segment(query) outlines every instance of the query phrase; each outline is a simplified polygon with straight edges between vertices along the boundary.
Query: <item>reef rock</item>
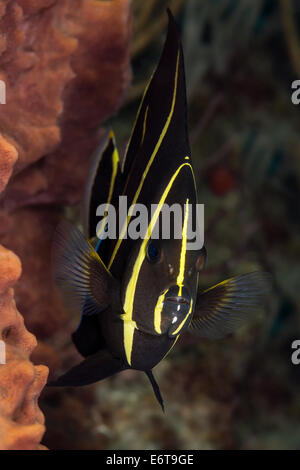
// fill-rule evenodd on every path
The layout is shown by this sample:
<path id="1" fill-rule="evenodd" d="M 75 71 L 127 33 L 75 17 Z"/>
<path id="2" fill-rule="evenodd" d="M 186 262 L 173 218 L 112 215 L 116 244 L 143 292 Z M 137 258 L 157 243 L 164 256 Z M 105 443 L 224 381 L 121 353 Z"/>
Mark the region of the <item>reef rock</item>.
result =
<path id="1" fill-rule="evenodd" d="M 19 257 L 22 263 L 22 275 L 15 287 L 15 298 L 30 331 L 37 336 L 39 343 L 31 359 L 36 363 L 44 362 L 55 370 L 67 360 L 66 343 L 69 339 L 72 323 L 51 281 L 50 266 L 51 235 L 63 214 L 62 206 L 80 202 L 91 152 L 100 144 L 103 122 L 118 109 L 130 80 L 130 51 L 131 23 L 130 0 L 0 0 L 0 79 L 6 84 L 6 104 L 0 104 L 0 243 L 18 256 L 2 249 L 9 262 L 19 266 L 19 272 L 13 276 L 14 282 L 20 274 Z M 11 331 L 20 331 L 18 347 L 8 349 L 9 364 L 0 367 L 0 393 L 8 396 L 2 404 L 0 423 L 0 448 L 37 448 L 44 430 L 42 417 L 36 405 L 36 399 L 45 381 L 45 368 L 34 367 L 27 359 L 35 343 L 32 335 L 21 329 L 22 318 L 15 313 L 16 328 Z M 51 393 L 45 397 L 43 406 L 48 407 L 48 443 L 57 448 L 56 429 L 55 421 L 58 415 L 65 423 L 64 407 L 55 403 L 55 410 L 51 408 Z M 8 313 L 16 312 L 11 290 L 5 294 L 6 304 L 0 311 L 0 323 L 5 331 Z M 22 422 L 27 425 L 26 437 L 19 436 L 18 425 Z M 12 388 L 19 368 L 22 385 Z M 80 432 L 82 437 L 90 425 L 83 422 Z M 60 436 L 59 446 L 71 445 Z M 80 408 L 81 397 L 80 392 L 74 399 Z M 75 431 L 71 440 L 75 447 L 77 438 Z M 26 354 L 21 347 L 29 343 Z M 6 266 L 1 260 L 0 271 Z M 59 400 L 63 403 L 63 390 Z M 31 439 L 29 425 L 33 431 Z M 9 367 L 14 361 L 15 367 Z"/>
<path id="2" fill-rule="evenodd" d="M 0 14 L 0 35 L 3 39 L 0 49 L 0 78 L 6 83 L 7 95 L 5 105 L 0 106 L 1 131 L 4 139 L 16 149 L 18 156 L 13 178 L 5 195 L 4 206 L 9 210 L 32 203 L 76 203 L 80 197 L 90 153 L 98 145 L 101 135 L 100 126 L 104 120 L 117 110 L 130 79 L 130 63 L 129 44 L 131 29 L 129 0 L 100 1 L 96 0 L 58 0 L 22 1 L 7 1 Z"/>
<path id="3" fill-rule="evenodd" d="M 0 106 L 0 190 L 7 186 L 0 200 L 0 243 L 17 253 L 22 261 L 23 275 L 16 288 L 17 299 L 29 327 L 40 339 L 48 338 L 65 323 L 66 316 L 61 303 L 51 284 L 49 259 L 52 234 L 61 216 L 57 206 L 62 204 L 77 203 L 81 197 L 90 155 L 101 139 L 101 123 L 118 108 L 130 79 L 130 63 L 129 44 L 131 31 L 130 0 L 97 1 L 93 0 L 56 0 L 22 1 L 7 1 L 0 11 L 0 79 L 5 80 L 7 93 L 6 104 Z"/>
<path id="4" fill-rule="evenodd" d="M 37 402 L 39 395 L 47 380 L 48 368 L 42 365 L 34 366 L 29 358 L 37 343 L 35 337 L 26 330 L 23 318 L 18 311 L 14 300 L 12 287 L 21 274 L 21 265 L 18 257 L 11 252 L 0 246 L 0 338 L 1 342 L 0 373 L 0 450 L 14 450 L 18 449 L 29 450 L 43 449 L 40 443 L 45 431 L 43 414 L 39 408 Z"/>

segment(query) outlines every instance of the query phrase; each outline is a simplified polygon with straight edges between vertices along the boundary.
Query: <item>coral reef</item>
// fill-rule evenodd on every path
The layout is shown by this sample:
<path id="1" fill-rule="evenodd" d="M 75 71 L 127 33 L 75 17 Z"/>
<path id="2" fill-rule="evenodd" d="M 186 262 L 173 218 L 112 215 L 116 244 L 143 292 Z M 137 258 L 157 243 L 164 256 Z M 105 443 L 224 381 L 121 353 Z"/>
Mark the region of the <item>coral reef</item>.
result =
<path id="1" fill-rule="evenodd" d="M 99 143 L 102 135 L 101 124 L 118 109 L 130 79 L 130 60 L 129 47 L 131 32 L 130 0 L 99 1 L 95 0 L 19 0 L 0 2 L 0 79 L 6 83 L 6 105 L 0 105 L 0 210 L 0 242 L 19 256 L 22 263 L 22 275 L 15 288 L 16 302 L 23 314 L 28 328 L 37 336 L 39 343 L 32 356 L 35 363 L 44 362 L 53 370 L 61 366 L 60 353 L 68 336 L 70 320 L 51 281 L 50 260 L 51 236 L 62 215 L 61 204 L 75 204 L 80 200 L 91 153 Z M 51 440 L 52 415 L 50 409 L 49 420 L 50 425 L 49 434 Z M 55 333 L 64 327 L 63 340 Z M 53 424 L 54 435 L 57 424 Z M 47 393 L 44 400 L 47 407 Z"/>
<path id="2" fill-rule="evenodd" d="M 13 295 L 13 287 L 21 273 L 21 265 L 18 257 L 8 250 L 0 246 L 0 338 L 6 346 L 5 350 L 5 364 L 0 364 L 0 450 L 14 450 L 18 449 L 29 450 L 35 450 L 44 448 L 40 443 L 45 430 L 43 413 L 39 409 L 37 401 L 40 393 L 46 382 L 48 374 L 48 367 L 41 365 L 35 367 L 29 359 L 31 353 L 36 345 L 36 339 L 25 327 L 23 318 L 17 310 Z"/>
<path id="3" fill-rule="evenodd" d="M 9 38 L 4 42 L 0 57 L 1 79 L 5 81 L 7 90 L 7 104 L 0 108 L 1 131 L 4 139 L 17 150 L 18 158 L 14 171 L 14 177 L 9 186 L 3 202 L 4 207 L 10 210 L 29 204 L 48 203 L 68 203 L 77 202 L 80 196 L 90 153 L 98 144 L 101 135 L 99 125 L 116 110 L 129 80 L 129 44 L 130 34 L 129 0 L 100 1 L 64 0 L 60 2 L 46 0 L 38 2 L 8 2 L 2 14 L 0 34 Z"/>
<path id="4" fill-rule="evenodd" d="M 24 274 L 16 289 L 18 299 L 31 329 L 40 338 L 48 337 L 64 323 L 65 316 L 50 280 L 49 259 L 51 236 L 60 216 L 57 204 L 79 202 L 91 152 L 98 145 L 101 135 L 100 123 L 117 109 L 130 78 L 129 65 L 130 15 L 128 0 L 115 0 L 111 2 L 93 1 L 45 1 L 36 2 L 8 2 L 1 12 L 0 34 L 9 38 L 3 44 L 0 60 L 2 78 L 7 84 L 7 104 L 0 107 L 1 136 L 0 143 L 0 183 L 7 184 L 1 171 L 2 166 L 11 170 L 14 164 L 14 173 L 1 201 L 1 215 L 7 222 L 1 226 L 1 241 L 19 255 L 22 261 Z M 45 317 L 41 319 L 39 311 L 45 311 Z M 43 204 L 42 210 L 31 207 Z M 21 234 L 18 228 L 22 224 Z"/>

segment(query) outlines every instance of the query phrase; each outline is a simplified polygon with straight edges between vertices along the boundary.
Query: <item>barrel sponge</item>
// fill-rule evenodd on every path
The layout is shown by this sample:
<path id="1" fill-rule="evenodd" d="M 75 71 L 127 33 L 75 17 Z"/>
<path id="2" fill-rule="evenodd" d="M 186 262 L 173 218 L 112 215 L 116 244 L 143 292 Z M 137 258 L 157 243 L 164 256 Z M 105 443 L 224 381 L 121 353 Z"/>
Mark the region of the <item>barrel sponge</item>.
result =
<path id="1" fill-rule="evenodd" d="M 14 299 L 13 287 L 21 273 L 21 266 L 19 258 L 10 251 L 0 245 L 0 338 L 1 342 L 0 385 L 0 450 L 15 450 L 19 449 L 30 450 L 43 449 L 40 443 L 45 430 L 43 414 L 38 406 L 37 400 L 46 382 L 48 374 L 48 368 L 42 365 L 34 366 L 30 360 L 30 356 L 37 343 L 35 337 L 26 330 L 23 318 L 18 311 Z"/>
<path id="2" fill-rule="evenodd" d="M 6 97 L 5 104 L 0 103 L 0 339 L 6 350 L 6 364 L 0 364 L 0 449 L 42 449 L 40 443 L 45 430 L 44 419 L 37 402 L 48 375 L 47 367 L 33 364 L 46 363 L 52 370 L 60 367 L 54 338 L 68 322 L 68 316 L 51 281 L 50 266 L 51 236 L 62 215 L 62 206 L 78 203 L 81 198 L 91 153 L 99 144 L 103 135 L 101 124 L 119 108 L 131 77 L 130 66 L 131 10 L 129 0 L 8 0 L 0 3 L 0 80 L 5 83 Z M 47 393 L 43 393 L 44 406 L 48 415 L 48 447 L 84 445 L 84 435 L 90 445 L 89 423 L 78 423 L 77 435 L 72 434 L 72 442 L 66 442 L 63 428 L 66 412 L 58 406 L 53 410 L 47 406 Z M 39 343 L 25 328 L 23 319 L 16 307 L 14 296 L 30 331 L 36 335 Z M 76 403 L 79 407 L 86 398 L 78 396 Z"/>

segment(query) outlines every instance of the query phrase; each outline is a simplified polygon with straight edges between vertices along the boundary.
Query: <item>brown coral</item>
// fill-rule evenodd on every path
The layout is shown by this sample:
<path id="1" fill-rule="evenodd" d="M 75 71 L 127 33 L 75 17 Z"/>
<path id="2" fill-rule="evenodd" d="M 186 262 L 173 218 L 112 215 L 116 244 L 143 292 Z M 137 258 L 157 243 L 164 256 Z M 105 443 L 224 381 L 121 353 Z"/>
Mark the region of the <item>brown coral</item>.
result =
<path id="1" fill-rule="evenodd" d="M 18 299 L 31 329 L 40 339 L 49 336 L 64 323 L 65 315 L 50 282 L 49 259 L 51 236 L 60 216 L 56 208 L 50 207 L 49 203 L 75 203 L 80 199 L 90 153 L 97 146 L 101 133 L 99 126 L 103 120 L 116 110 L 129 80 L 129 47 L 130 29 L 129 0 L 117 0 L 106 2 L 92 0 L 34 1 L 8 2 L 1 12 L 0 30 L 7 38 L 3 43 L 0 59 L 2 74 L 7 86 L 7 104 L 0 106 L 0 119 L 2 135 L 0 139 L 0 182 L 4 188 L 8 178 L 2 177 L 1 167 L 9 167 L 10 173 L 18 155 L 13 177 L 4 194 L 0 214 L 2 243 L 17 253 L 22 260 L 24 274 L 16 290 Z M 48 203 L 46 208 L 19 210 L 22 206 Z"/>
<path id="2" fill-rule="evenodd" d="M 129 55 L 129 44 L 131 32 L 130 0 L 99 1 L 95 0 L 10 0 L 0 3 L 0 78 L 6 85 L 6 105 L 0 105 L 0 194 L 0 242 L 19 256 L 22 261 L 22 275 L 15 288 L 16 301 L 30 330 L 38 337 L 39 344 L 33 355 L 35 362 L 43 361 L 53 368 L 60 367 L 56 334 L 60 329 L 67 337 L 68 317 L 51 282 L 49 259 L 52 233 L 62 215 L 57 205 L 75 203 L 80 200 L 90 154 L 99 143 L 102 133 L 100 126 L 105 119 L 117 110 L 130 79 Z M 50 409 L 48 421 L 53 422 Z M 39 381 L 32 376 L 29 381 Z M 34 392 L 34 385 L 27 386 Z M 20 449 L 26 445 L 20 441 Z M 0 436 L 3 427 L 0 422 Z"/>
<path id="3" fill-rule="evenodd" d="M 117 0 L 106 2 L 93 0 L 31 1 L 7 2 L 0 12 L 0 37 L 2 41 L 0 49 L 1 78 L 6 82 L 7 92 L 6 104 L 0 107 L 1 132 L 0 137 L 0 184 L 3 188 L 7 184 L 8 172 L 2 177 L 1 169 L 8 167 L 11 173 L 15 161 L 14 174 L 2 198 L 0 221 L 4 221 L 0 230 L 1 241 L 21 257 L 23 265 L 23 275 L 20 283 L 16 288 L 16 295 L 31 329 L 42 339 L 48 337 L 65 322 L 65 314 L 50 281 L 49 258 L 51 236 L 60 216 L 56 208 L 49 204 L 78 202 L 81 196 L 90 154 L 98 144 L 101 134 L 99 126 L 118 106 L 129 81 L 129 53 L 130 23 L 129 0 Z M 37 204 L 48 204 L 43 209 L 31 207 Z M 19 209 L 31 205 L 28 209 Z"/>
<path id="4" fill-rule="evenodd" d="M 11 252 L 0 246 L 0 337 L 6 346 L 6 364 L 0 364 L 0 449 L 28 449 L 32 450 L 41 449 L 40 442 L 45 431 L 44 422 L 44 417 L 37 404 L 38 397 L 47 380 L 48 370 L 46 366 L 35 366 L 30 362 L 29 357 L 36 345 L 36 338 L 26 330 L 23 319 L 18 311 L 14 300 L 12 287 L 21 274 L 21 266 L 18 257 Z"/>
<path id="5" fill-rule="evenodd" d="M 15 171 L 15 176 L 8 189 L 4 202 L 5 208 L 12 209 L 24 204 L 59 202 L 76 203 L 80 197 L 89 156 L 100 140 L 99 125 L 117 109 L 129 81 L 129 45 L 130 33 L 129 0 L 116 0 L 109 2 L 90 0 L 66 0 L 56 1 L 42 0 L 38 2 L 29 1 L 9 2 L 0 24 L 0 33 L 9 31 L 6 47 L 0 56 L 1 76 L 7 87 L 7 104 L 0 108 L 1 129 L 5 139 L 15 147 L 19 156 Z M 15 41 L 15 48 L 9 47 Z M 29 166 L 26 171 L 20 171 Z"/>

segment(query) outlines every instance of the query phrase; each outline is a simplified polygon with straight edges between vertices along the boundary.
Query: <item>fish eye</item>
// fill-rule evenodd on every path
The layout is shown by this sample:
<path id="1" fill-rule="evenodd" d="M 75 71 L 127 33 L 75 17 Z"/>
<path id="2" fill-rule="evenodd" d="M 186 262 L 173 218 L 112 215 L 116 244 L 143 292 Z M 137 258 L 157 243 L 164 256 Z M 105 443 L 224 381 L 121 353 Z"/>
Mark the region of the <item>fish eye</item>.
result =
<path id="1" fill-rule="evenodd" d="M 151 240 L 148 244 L 147 249 L 147 258 L 150 263 L 155 263 L 159 261 L 160 257 L 160 249 L 157 244 L 152 241 Z"/>

